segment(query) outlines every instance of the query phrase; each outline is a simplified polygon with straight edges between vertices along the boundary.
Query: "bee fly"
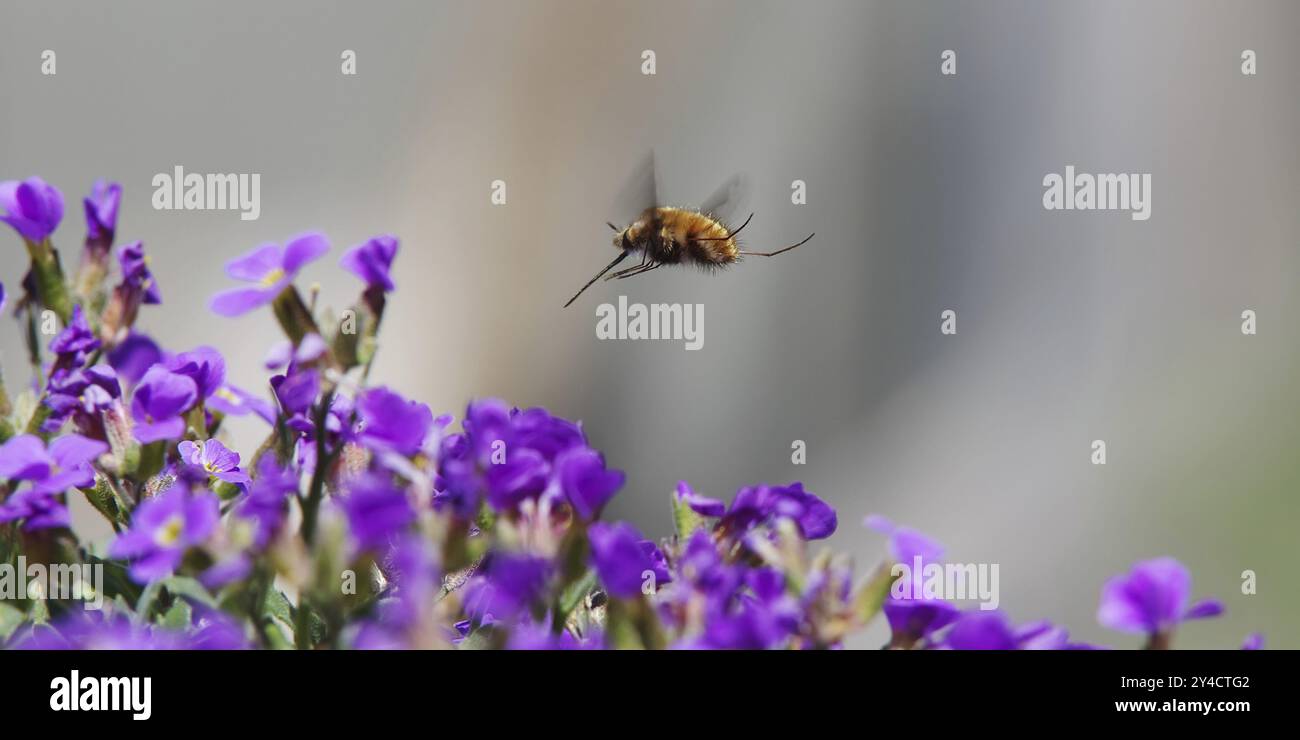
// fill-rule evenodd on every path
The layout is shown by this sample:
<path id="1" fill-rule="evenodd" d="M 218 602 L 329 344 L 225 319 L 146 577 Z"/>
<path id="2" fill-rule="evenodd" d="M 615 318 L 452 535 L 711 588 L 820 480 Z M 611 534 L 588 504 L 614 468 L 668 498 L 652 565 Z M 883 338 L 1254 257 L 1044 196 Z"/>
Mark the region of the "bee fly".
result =
<path id="1" fill-rule="evenodd" d="M 814 234 L 793 245 L 771 252 L 755 252 L 741 249 L 736 237 L 753 217 L 752 212 L 740 226 L 732 230 L 723 223 L 727 212 L 735 208 L 745 196 L 746 186 L 744 178 L 735 175 L 698 209 L 692 209 L 654 205 L 645 208 L 631 224 L 621 229 L 613 223 L 607 223 L 615 233 L 613 245 L 621 250 L 620 254 L 585 285 L 564 306 L 569 306 L 588 288 L 632 253 L 639 252 L 642 258 L 639 264 L 607 275 L 604 280 L 623 279 L 647 273 L 664 265 L 691 264 L 710 270 L 733 264 L 745 256 L 774 256 L 791 250 L 809 241 Z M 652 156 L 632 185 L 639 194 L 641 202 L 658 203 Z"/>

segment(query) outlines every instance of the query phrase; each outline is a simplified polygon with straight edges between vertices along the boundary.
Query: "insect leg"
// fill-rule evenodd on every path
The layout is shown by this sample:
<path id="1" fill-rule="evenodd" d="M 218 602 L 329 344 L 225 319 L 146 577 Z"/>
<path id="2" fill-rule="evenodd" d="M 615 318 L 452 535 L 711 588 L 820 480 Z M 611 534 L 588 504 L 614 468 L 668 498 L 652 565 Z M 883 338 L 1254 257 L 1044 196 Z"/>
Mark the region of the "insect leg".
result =
<path id="1" fill-rule="evenodd" d="M 635 276 L 649 272 L 661 266 L 666 263 L 651 263 L 650 265 L 634 272 L 626 272 L 623 274 L 615 276 L 618 279 L 622 279 Z"/>
<path id="2" fill-rule="evenodd" d="M 773 252 L 768 253 L 744 251 L 738 251 L 738 254 L 749 256 L 763 256 L 767 257 L 779 255 L 784 252 L 789 251 L 809 241 L 816 233 L 810 235 L 798 243 Z"/>
<path id="3" fill-rule="evenodd" d="M 640 264 L 611 274 L 606 277 L 605 280 L 610 280 L 622 275 L 643 269 L 646 267 L 648 259 L 648 254 L 643 252 L 642 254 L 643 258 Z"/>

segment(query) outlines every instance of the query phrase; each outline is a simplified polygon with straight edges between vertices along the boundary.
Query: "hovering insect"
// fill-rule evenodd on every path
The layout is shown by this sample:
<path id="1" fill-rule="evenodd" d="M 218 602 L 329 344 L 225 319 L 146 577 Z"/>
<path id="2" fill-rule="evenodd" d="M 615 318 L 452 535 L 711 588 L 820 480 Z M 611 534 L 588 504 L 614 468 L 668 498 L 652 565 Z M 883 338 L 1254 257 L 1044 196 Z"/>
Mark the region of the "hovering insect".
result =
<path id="1" fill-rule="evenodd" d="M 631 254 L 639 252 L 642 258 L 639 264 L 607 275 L 604 280 L 623 279 L 647 273 L 664 265 L 689 264 L 712 270 L 738 262 L 744 256 L 775 256 L 807 243 L 814 234 L 793 245 L 771 252 L 755 252 L 741 249 L 736 238 L 753 217 L 753 213 L 734 231 L 724 224 L 727 217 L 747 196 L 748 183 L 741 175 L 734 176 L 697 209 L 660 206 L 652 153 L 619 199 L 625 202 L 634 199 L 642 204 L 649 203 L 629 225 L 623 228 L 607 223 L 614 232 L 613 245 L 621 251 L 615 259 L 582 287 L 563 307 L 568 307 L 588 288 Z"/>

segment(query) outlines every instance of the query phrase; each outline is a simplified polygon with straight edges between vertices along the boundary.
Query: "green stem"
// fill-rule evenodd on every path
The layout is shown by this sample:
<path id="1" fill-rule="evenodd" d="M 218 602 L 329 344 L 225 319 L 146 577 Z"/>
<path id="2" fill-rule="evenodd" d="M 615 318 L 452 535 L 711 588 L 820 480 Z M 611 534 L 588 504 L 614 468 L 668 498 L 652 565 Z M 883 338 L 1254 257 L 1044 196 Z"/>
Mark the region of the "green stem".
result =
<path id="1" fill-rule="evenodd" d="M 38 297 L 42 305 L 54 311 L 65 326 L 70 322 L 73 305 L 57 254 L 48 238 L 39 243 L 24 239 L 30 257 L 32 270 L 35 280 Z"/>
<path id="2" fill-rule="evenodd" d="M 307 333 L 319 333 L 319 329 L 310 311 L 293 285 L 289 285 L 275 298 L 272 304 L 273 312 L 286 335 L 296 348 Z"/>
<path id="3" fill-rule="evenodd" d="M 308 495 L 303 504 L 303 513 L 302 532 L 304 540 L 309 547 L 313 542 L 316 528 L 318 511 L 323 495 L 326 472 L 332 461 L 333 454 L 326 451 L 326 438 L 327 432 L 326 423 L 333 393 L 326 392 L 315 410 L 315 434 L 316 460 Z"/>

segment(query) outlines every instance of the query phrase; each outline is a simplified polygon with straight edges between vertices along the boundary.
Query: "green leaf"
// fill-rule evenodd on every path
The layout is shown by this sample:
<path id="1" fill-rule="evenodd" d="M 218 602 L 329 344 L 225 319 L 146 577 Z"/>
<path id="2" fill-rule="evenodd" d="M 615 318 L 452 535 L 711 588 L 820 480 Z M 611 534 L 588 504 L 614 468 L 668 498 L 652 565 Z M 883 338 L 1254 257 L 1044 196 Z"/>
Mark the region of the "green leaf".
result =
<path id="1" fill-rule="evenodd" d="M 267 595 L 264 607 L 266 613 L 285 624 L 292 630 L 294 626 L 294 608 L 285 594 L 277 589 L 272 588 L 267 590 Z"/>
<path id="2" fill-rule="evenodd" d="M 218 481 L 211 489 L 216 493 L 221 501 L 226 502 L 231 501 L 241 494 L 243 489 L 238 485 L 223 481 Z"/>
<path id="3" fill-rule="evenodd" d="M 594 569 L 590 569 L 577 580 L 568 586 L 561 595 L 557 605 L 559 610 L 555 616 L 558 623 L 563 624 L 569 615 L 577 608 L 596 585 L 598 581 L 597 575 Z"/>
<path id="4" fill-rule="evenodd" d="M 48 602 L 44 599 L 30 599 L 31 609 L 29 616 L 30 621 L 35 625 L 45 624 L 49 622 L 50 614 L 48 608 Z"/>
<path id="5" fill-rule="evenodd" d="M 26 619 L 26 614 L 8 603 L 0 602 L 0 643 L 8 639 L 13 633 Z"/>
<path id="6" fill-rule="evenodd" d="M 148 621 L 150 618 L 150 614 L 161 593 L 163 585 L 163 581 L 154 581 L 145 587 L 136 603 L 135 610 L 138 619 L 142 621 Z"/>
<path id="7" fill-rule="evenodd" d="M 156 623 L 167 629 L 175 631 L 183 631 L 190 626 L 192 619 L 192 610 L 188 602 L 183 599 L 176 599 L 166 613 L 158 619 Z"/>
<path id="8" fill-rule="evenodd" d="M 687 503 L 676 495 L 671 495 L 673 519 L 678 540 L 683 543 L 698 530 L 707 528 L 711 524 L 710 519 L 703 516 L 694 511 Z"/>
<path id="9" fill-rule="evenodd" d="M 114 494 L 106 478 L 101 475 L 96 475 L 94 488 L 80 488 L 87 501 L 103 516 L 111 523 L 124 524 L 123 517 L 118 509 Z"/>
<path id="10" fill-rule="evenodd" d="M 206 606 L 214 608 L 219 608 L 217 601 L 202 584 L 193 578 L 185 576 L 173 576 L 161 581 L 171 594 L 187 598 Z"/>
<path id="11" fill-rule="evenodd" d="M 892 573 L 892 563 L 887 562 L 881 564 L 865 583 L 860 586 L 854 600 L 858 618 L 861 624 L 866 624 L 879 612 L 895 579 Z"/>

